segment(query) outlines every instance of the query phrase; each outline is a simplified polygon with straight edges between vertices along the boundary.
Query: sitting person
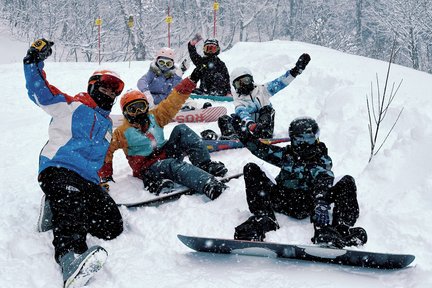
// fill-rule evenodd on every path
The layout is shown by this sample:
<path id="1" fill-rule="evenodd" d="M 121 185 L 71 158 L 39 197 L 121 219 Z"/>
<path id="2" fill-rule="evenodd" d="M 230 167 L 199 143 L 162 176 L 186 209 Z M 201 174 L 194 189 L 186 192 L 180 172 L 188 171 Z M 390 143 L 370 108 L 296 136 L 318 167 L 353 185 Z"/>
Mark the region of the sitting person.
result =
<path id="1" fill-rule="evenodd" d="M 183 61 L 180 68 L 177 67 L 174 60 L 175 56 L 174 50 L 167 47 L 163 47 L 158 52 L 154 61 L 150 65 L 148 72 L 139 79 L 137 85 L 138 89 L 145 94 L 148 101 L 151 107 L 158 104 L 167 97 L 172 90 L 182 79 L 183 72 L 187 70 L 185 61 Z"/>
<path id="2" fill-rule="evenodd" d="M 241 133 L 241 142 L 256 156 L 271 164 L 282 168 L 274 183 L 269 179 L 259 166 L 253 163 L 248 163 L 244 168 L 244 176 L 247 200 L 252 216 L 245 222 L 235 228 L 234 238 L 243 240 L 264 241 L 265 233 L 280 228 L 274 213 L 278 212 L 300 220 L 309 217 L 314 226 L 315 233 L 312 239 L 313 243 L 341 248 L 347 246 L 355 246 L 364 244 L 367 240 L 367 235 L 365 229 L 358 227 L 353 227 L 359 215 L 359 206 L 357 201 L 356 186 L 353 177 L 346 175 L 333 186 L 334 176 L 332 170 L 332 159 L 328 156 L 326 145 L 319 141 L 319 126 L 313 118 L 304 117 L 293 120 L 289 127 L 289 135 L 292 144 L 283 148 L 278 146 L 263 144 L 251 134 L 247 132 Z M 330 221 L 330 204 L 334 204 L 332 221 Z"/>
<path id="3" fill-rule="evenodd" d="M 135 90 L 128 92 L 122 96 L 120 103 L 124 118 L 124 123 L 114 131 L 108 152 L 105 159 L 105 164 L 99 172 L 102 185 L 109 189 L 108 181 L 113 181 L 113 173 L 112 162 L 114 152 L 118 149 L 123 149 L 135 177 L 142 179 L 145 187 L 151 192 L 157 194 L 165 187 L 170 186 L 175 182 L 207 195 L 211 200 L 215 199 L 228 187 L 214 177 L 226 175 L 227 170 L 224 164 L 220 162 L 211 161 L 209 152 L 197 134 L 184 124 L 177 125 L 173 130 L 167 142 L 164 136 L 163 127 L 171 122 L 174 117 L 195 87 L 202 70 L 196 68 L 190 77 L 183 80 L 173 90 L 168 97 L 156 107 L 150 110 L 148 102 L 145 96 L 142 92 Z M 189 156 L 190 164 L 182 160 L 185 155 Z"/>
<path id="4" fill-rule="evenodd" d="M 271 105 L 270 98 L 288 85 L 305 69 L 311 58 L 308 54 L 302 54 L 296 63 L 295 67 L 288 71 L 283 75 L 274 80 L 262 85 L 255 85 L 252 73 L 248 68 L 243 67 L 235 68 L 231 74 L 231 78 L 235 91 L 233 94 L 235 110 L 235 114 L 231 117 L 227 115 L 222 116 L 218 121 L 218 125 L 221 131 L 221 139 L 237 139 L 236 130 L 248 130 L 259 138 L 272 138 L 274 129 L 274 123 L 275 111 Z"/>
<path id="5" fill-rule="evenodd" d="M 219 42 L 215 39 L 209 39 L 205 40 L 203 48 L 204 56 L 199 55 L 195 47 L 198 42 L 202 40 L 201 34 L 196 34 L 192 40 L 188 44 L 188 49 L 191 60 L 196 67 L 204 65 L 207 67 L 205 73 L 201 76 L 199 89 L 195 89 L 193 92 L 197 94 L 215 95 L 224 96 L 231 96 L 231 90 L 228 70 L 224 62 L 217 56 L 220 52 Z"/>

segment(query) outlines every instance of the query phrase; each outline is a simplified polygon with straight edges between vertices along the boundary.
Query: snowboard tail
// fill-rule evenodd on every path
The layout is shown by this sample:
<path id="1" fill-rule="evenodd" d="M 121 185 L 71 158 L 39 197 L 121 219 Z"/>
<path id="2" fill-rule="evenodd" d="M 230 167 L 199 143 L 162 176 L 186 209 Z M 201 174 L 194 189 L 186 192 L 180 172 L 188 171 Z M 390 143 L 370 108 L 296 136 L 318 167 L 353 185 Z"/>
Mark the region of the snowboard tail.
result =
<path id="1" fill-rule="evenodd" d="M 183 187 L 177 189 L 172 192 L 164 194 L 164 195 L 153 198 L 149 200 L 142 201 L 133 203 L 117 204 L 117 206 L 122 206 L 127 208 L 150 207 L 156 207 L 162 204 L 166 203 L 171 202 L 178 199 L 183 195 L 191 195 L 197 192 L 192 189 L 187 187 Z M 235 179 L 241 177 L 244 173 L 235 174 L 219 179 L 223 183 L 228 183 L 231 179 Z"/>
<path id="2" fill-rule="evenodd" d="M 370 252 L 366 251 L 331 248 L 309 245 L 298 245 L 236 240 L 228 239 L 210 238 L 178 235 L 179 240 L 190 248 L 200 252 L 263 256 L 267 256 L 271 255 L 275 257 L 301 260 L 315 262 L 319 262 L 342 265 L 368 268 L 383 269 L 400 269 L 406 267 L 414 261 L 415 256 L 407 254 L 397 254 Z"/>

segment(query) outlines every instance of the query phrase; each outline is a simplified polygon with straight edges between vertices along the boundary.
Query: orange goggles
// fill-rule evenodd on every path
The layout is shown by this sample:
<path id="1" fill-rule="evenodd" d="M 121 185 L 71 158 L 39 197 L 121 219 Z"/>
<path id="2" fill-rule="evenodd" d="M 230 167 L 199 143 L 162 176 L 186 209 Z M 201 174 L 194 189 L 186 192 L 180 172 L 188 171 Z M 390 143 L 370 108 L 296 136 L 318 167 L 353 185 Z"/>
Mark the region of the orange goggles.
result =
<path id="1" fill-rule="evenodd" d="M 208 44 L 204 46 L 203 49 L 204 52 L 207 53 L 213 54 L 217 52 L 219 47 L 217 45 L 213 44 Z"/>
<path id="2" fill-rule="evenodd" d="M 125 110 L 127 114 L 133 117 L 139 114 L 142 114 L 147 113 L 148 109 L 149 109 L 148 102 L 144 100 L 139 100 L 134 102 L 133 102 L 125 107 Z"/>

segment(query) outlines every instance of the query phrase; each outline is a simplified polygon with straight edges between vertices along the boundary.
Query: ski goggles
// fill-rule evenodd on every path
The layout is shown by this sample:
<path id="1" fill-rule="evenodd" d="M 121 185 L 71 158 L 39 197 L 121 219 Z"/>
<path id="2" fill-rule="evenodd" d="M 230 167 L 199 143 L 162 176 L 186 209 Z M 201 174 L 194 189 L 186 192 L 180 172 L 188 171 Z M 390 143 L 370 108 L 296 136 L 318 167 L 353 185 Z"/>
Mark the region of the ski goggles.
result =
<path id="1" fill-rule="evenodd" d="M 233 81 L 233 85 L 235 89 L 237 89 L 243 86 L 245 86 L 249 85 L 253 83 L 253 79 L 252 76 L 248 75 L 246 75 Z"/>
<path id="2" fill-rule="evenodd" d="M 157 64 L 161 67 L 172 68 L 174 65 L 174 61 L 172 59 L 160 58 L 157 60 Z"/>
<path id="3" fill-rule="evenodd" d="M 120 95 L 124 88 L 124 82 L 118 78 L 114 76 L 105 74 L 106 75 L 95 75 L 90 78 L 89 83 L 89 84 L 93 84 L 97 83 L 100 92 L 104 94 L 112 97 L 116 97 Z"/>
<path id="4" fill-rule="evenodd" d="M 204 53 L 213 54 L 217 52 L 219 47 L 217 45 L 213 44 L 208 44 L 203 47 L 203 49 Z"/>
<path id="5" fill-rule="evenodd" d="M 146 114 L 149 108 L 148 102 L 144 100 L 139 100 L 134 102 L 133 102 L 125 107 L 125 112 L 129 115 L 133 117 L 139 114 Z"/>
<path id="6" fill-rule="evenodd" d="M 310 145 L 314 144 L 318 141 L 319 135 L 320 134 L 307 133 L 305 134 L 296 135 L 292 140 L 291 138 L 291 143 L 294 145 L 299 145 L 306 144 Z"/>

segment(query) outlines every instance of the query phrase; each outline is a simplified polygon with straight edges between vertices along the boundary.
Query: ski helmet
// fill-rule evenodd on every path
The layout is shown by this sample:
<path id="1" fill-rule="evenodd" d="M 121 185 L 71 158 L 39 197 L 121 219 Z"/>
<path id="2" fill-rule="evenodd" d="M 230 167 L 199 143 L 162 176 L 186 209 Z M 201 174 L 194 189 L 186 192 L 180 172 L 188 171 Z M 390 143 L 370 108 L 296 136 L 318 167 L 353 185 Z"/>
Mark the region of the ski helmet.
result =
<path id="1" fill-rule="evenodd" d="M 121 97 L 120 104 L 123 114 L 127 120 L 131 123 L 145 124 L 148 120 L 147 113 L 149 109 L 149 104 L 147 99 L 145 95 L 141 91 L 135 90 L 131 90 L 126 93 Z"/>
<path id="2" fill-rule="evenodd" d="M 163 47 L 157 52 L 156 57 L 156 59 L 160 57 L 163 57 L 168 58 L 174 61 L 175 55 L 175 54 L 174 50 L 168 47 Z"/>
<path id="3" fill-rule="evenodd" d="M 300 117 L 295 119 L 291 122 L 288 130 L 292 145 L 293 151 L 299 155 L 304 157 L 309 158 L 315 155 L 316 151 L 315 147 L 319 142 L 319 135 L 320 131 L 319 127 L 317 123 L 313 118 L 309 117 Z"/>
<path id="4" fill-rule="evenodd" d="M 99 107 L 105 110 L 111 110 L 114 103 L 116 97 L 120 95 L 123 90 L 124 86 L 124 82 L 121 80 L 119 75 L 113 71 L 109 70 L 96 70 L 89 79 L 88 83 L 88 87 L 87 91 Z"/>
<path id="5" fill-rule="evenodd" d="M 217 39 L 211 38 L 204 41 L 203 51 L 205 55 L 210 56 L 214 55 L 215 56 L 219 54 L 220 52 L 220 47 Z"/>
<path id="6" fill-rule="evenodd" d="M 238 67 L 233 70 L 230 77 L 232 80 L 232 84 L 234 87 L 237 93 L 241 95 L 245 95 L 250 94 L 255 87 L 254 82 L 254 81 L 251 70 L 245 67 Z"/>

